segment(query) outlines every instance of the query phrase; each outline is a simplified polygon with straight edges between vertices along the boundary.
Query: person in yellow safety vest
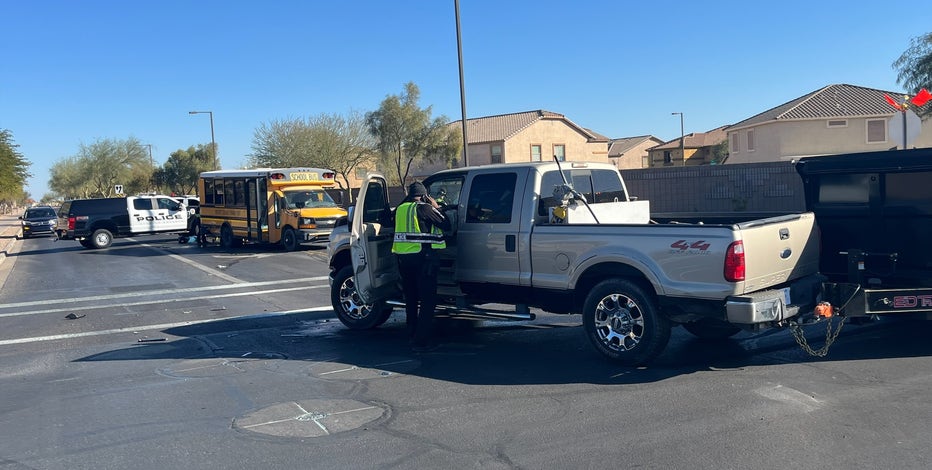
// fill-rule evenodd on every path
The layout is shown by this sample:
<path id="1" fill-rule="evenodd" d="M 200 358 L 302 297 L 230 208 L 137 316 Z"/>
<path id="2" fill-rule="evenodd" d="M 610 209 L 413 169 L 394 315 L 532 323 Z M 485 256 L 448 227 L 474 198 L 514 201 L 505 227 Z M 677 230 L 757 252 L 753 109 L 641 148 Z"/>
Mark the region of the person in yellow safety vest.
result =
<path id="1" fill-rule="evenodd" d="M 408 189 L 408 195 L 396 209 L 395 216 L 395 230 L 392 251 L 397 256 L 406 306 L 406 324 L 412 346 L 416 352 L 427 351 L 435 346 L 432 336 L 433 320 L 436 303 L 437 274 L 439 270 L 439 259 L 435 250 L 443 250 L 445 246 L 442 230 L 451 230 L 451 221 L 440 211 L 437 202 L 430 197 L 425 186 L 419 182 L 413 182 Z"/>

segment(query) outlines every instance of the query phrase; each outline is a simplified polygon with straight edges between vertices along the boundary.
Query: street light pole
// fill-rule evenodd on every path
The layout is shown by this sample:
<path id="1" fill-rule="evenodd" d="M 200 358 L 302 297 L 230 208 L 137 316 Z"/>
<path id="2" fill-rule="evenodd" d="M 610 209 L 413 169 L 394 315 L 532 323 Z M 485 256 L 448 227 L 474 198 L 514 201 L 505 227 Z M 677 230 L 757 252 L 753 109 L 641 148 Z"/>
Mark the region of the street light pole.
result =
<path id="1" fill-rule="evenodd" d="M 468 168 L 468 137 L 467 124 L 466 103 L 464 77 L 461 34 L 459 0 L 454 0 L 456 24 L 457 45 L 459 69 L 460 90 L 461 104 L 462 123 L 463 141 L 463 166 Z"/>
<path id="2" fill-rule="evenodd" d="M 213 162 L 213 169 L 215 170 L 219 169 L 217 157 L 216 145 L 214 136 L 214 132 L 213 115 L 212 111 L 189 111 L 189 114 L 209 114 L 211 133 L 211 154 Z"/>
<path id="3" fill-rule="evenodd" d="M 684 113 L 680 112 L 672 112 L 671 115 L 680 115 L 681 132 L 680 145 L 681 157 L 683 161 L 684 167 L 686 163 L 684 139 Z"/>
<path id="4" fill-rule="evenodd" d="M 154 164 L 152 154 L 152 144 L 142 144 L 148 148 L 148 153 L 150 161 L 150 166 L 153 171 L 154 169 Z M 149 180 L 147 186 L 147 190 L 151 190 L 152 176 L 151 172 L 150 175 Z"/>

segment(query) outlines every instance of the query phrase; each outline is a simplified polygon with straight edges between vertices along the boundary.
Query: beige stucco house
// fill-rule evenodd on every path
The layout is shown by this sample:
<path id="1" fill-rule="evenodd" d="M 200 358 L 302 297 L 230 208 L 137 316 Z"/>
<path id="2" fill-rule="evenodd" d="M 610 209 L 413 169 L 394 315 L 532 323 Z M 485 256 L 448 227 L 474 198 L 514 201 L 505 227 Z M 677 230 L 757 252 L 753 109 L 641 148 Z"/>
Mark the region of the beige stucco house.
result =
<path id="1" fill-rule="evenodd" d="M 707 132 L 685 134 L 682 138 L 682 144 L 680 137 L 668 141 L 649 149 L 648 167 L 691 166 L 712 164 L 714 157 L 713 151 L 715 146 L 725 141 L 727 137 L 726 130 L 729 126 L 723 126 Z"/>
<path id="2" fill-rule="evenodd" d="M 562 161 L 609 161 L 609 139 L 576 124 L 561 114 L 544 110 L 535 110 L 524 112 L 467 119 L 468 165 L 472 166 L 497 163 L 510 163 L 534 161 L 552 161 L 555 156 Z M 431 164 L 420 162 L 416 168 L 412 168 L 411 175 L 418 179 L 445 168 L 443 163 Z M 459 120 L 449 124 L 457 129 L 461 129 L 463 121 Z"/>
<path id="3" fill-rule="evenodd" d="M 632 169 L 649 167 L 649 150 L 664 143 L 662 140 L 651 135 L 638 136 L 614 139 L 609 141 L 608 156 L 609 160 L 619 169 Z"/>
<path id="4" fill-rule="evenodd" d="M 737 123 L 727 129 L 729 155 L 725 163 L 748 163 L 795 160 L 800 157 L 885 150 L 895 148 L 903 148 L 902 115 L 891 125 L 891 118 L 902 113 L 885 101 L 888 94 L 898 102 L 902 100 L 903 94 L 845 84 L 836 84 L 825 87 Z M 907 125 L 920 126 L 919 135 L 908 147 L 932 147 L 932 119 L 920 120 L 914 114 L 906 120 Z M 906 130 L 908 136 L 914 128 Z"/>

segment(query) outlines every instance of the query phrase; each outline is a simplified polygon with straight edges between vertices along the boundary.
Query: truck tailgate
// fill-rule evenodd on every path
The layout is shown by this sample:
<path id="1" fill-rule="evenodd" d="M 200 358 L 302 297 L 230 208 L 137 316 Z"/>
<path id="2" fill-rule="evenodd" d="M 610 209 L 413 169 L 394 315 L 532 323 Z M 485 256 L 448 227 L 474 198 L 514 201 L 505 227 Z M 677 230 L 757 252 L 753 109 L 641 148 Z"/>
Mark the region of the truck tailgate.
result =
<path id="1" fill-rule="evenodd" d="M 818 272 L 819 264 L 819 245 L 814 213 L 808 213 L 784 215 L 737 224 L 744 247 L 746 266 L 746 277 L 743 291 L 747 293 L 763 289 Z"/>

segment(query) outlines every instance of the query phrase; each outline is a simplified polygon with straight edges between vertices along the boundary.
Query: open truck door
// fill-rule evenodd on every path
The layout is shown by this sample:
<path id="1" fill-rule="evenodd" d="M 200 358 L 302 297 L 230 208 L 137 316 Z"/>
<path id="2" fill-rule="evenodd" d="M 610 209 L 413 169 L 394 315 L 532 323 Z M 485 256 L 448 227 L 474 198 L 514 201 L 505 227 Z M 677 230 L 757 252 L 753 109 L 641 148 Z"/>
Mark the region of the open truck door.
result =
<path id="1" fill-rule="evenodd" d="M 400 298 L 400 278 L 395 257 L 391 252 L 394 235 L 394 220 L 388 196 L 388 185 L 386 180 L 381 174 L 369 174 L 360 190 L 351 223 L 350 241 L 351 257 L 357 293 L 363 302 L 370 303 L 393 298 Z"/>

